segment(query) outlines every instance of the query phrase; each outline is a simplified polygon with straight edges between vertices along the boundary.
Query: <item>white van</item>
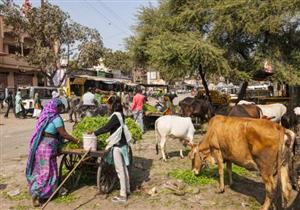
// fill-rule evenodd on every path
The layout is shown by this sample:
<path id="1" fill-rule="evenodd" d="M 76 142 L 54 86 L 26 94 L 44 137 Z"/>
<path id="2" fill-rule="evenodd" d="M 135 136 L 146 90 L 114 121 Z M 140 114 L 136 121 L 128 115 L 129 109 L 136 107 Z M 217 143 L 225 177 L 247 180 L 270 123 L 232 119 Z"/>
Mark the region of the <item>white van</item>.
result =
<path id="1" fill-rule="evenodd" d="M 27 112 L 33 113 L 34 107 L 34 97 L 35 93 L 38 93 L 41 101 L 42 106 L 46 106 L 45 105 L 51 98 L 52 100 L 52 92 L 55 91 L 59 93 L 60 92 L 59 88 L 53 87 L 48 87 L 30 86 L 20 86 L 17 88 L 20 92 L 21 90 L 23 105 Z M 62 112 L 66 112 L 68 109 L 68 102 L 66 97 L 64 96 L 60 96 L 60 100 L 61 98 L 63 105 L 64 103 L 64 111 Z"/>

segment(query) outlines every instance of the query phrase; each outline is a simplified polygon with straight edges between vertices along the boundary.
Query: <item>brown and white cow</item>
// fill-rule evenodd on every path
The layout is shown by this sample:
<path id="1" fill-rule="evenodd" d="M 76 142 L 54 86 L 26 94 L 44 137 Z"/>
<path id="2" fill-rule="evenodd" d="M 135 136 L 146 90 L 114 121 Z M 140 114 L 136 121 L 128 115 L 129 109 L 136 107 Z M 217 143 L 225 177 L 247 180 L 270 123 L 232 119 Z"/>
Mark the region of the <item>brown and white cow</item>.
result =
<path id="1" fill-rule="evenodd" d="M 295 134 L 291 131 L 286 129 L 279 125 L 268 120 L 247 118 L 229 117 L 218 115 L 211 119 L 208 126 L 208 130 L 202 141 L 197 145 L 191 145 L 192 149 L 188 156 L 192 159 L 192 168 L 195 174 L 199 174 L 200 170 L 205 164 L 206 159 L 211 155 L 215 158 L 218 165 L 219 179 L 219 193 L 223 193 L 225 189 L 224 186 L 224 162 L 226 162 L 229 176 L 229 183 L 232 184 L 232 163 L 236 164 L 249 170 L 259 170 L 265 184 L 266 196 L 264 203 L 261 209 L 268 210 L 270 206 L 277 187 L 277 180 L 280 180 L 285 201 L 288 201 L 292 187 L 291 186 L 289 176 L 289 152 L 295 140 Z M 277 179 L 275 179 L 275 174 L 278 174 Z"/>

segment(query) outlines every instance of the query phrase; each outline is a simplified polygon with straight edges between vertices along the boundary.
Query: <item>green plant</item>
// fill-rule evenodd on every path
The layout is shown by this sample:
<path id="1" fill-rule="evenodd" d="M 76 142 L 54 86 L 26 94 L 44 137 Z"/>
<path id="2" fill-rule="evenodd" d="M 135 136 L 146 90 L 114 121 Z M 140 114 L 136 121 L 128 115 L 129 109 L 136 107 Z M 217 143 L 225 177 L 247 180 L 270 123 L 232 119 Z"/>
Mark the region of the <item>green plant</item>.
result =
<path id="1" fill-rule="evenodd" d="M 172 177 L 183 180 L 186 183 L 192 185 L 207 185 L 216 183 L 219 177 L 218 172 L 218 168 L 216 167 L 212 167 L 214 168 L 208 168 L 204 169 L 201 171 L 199 176 L 195 176 L 191 170 L 187 170 L 175 169 L 168 174 Z M 234 165 L 233 164 L 232 170 L 233 174 L 236 174 L 240 176 L 244 176 L 247 175 L 247 170 L 241 167 Z M 228 179 L 228 175 L 225 169 L 225 179 Z"/>
<path id="2" fill-rule="evenodd" d="M 55 203 L 60 204 L 66 204 L 71 203 L 79 198 L 77 197 L 76 196 L 72 194 L 68 194 L 68 195 L 61 196 L 56 198 L 54 201 Z"/>
<path id="3" fill-rule="evenodd" d="M 76 125 L 72 133 L 72 135 L 81 141 L 83 141 L 83 135 L 84 133 L 93 132 L 103 126 L 108 122 L 108 117 L 85 117 L 83 120 Z M 125 122 L 131 134 L 133 139 L 137 141 L 142 139 L 142 133 L 140 127 L 136 124 L 134 120 L 130 118 L 126 118 Z M 98 144 L 97 142 L 98 150 L 100 150 L 104 149 L 107 143 L 106 144 L 106 140 L 110 135 L 111 134 L 108 133 L 97 136 Z M 62 147 L 67 150 L 77 149 L 80 147 L 76 144 L 72 143 L 67 144 Z"/>

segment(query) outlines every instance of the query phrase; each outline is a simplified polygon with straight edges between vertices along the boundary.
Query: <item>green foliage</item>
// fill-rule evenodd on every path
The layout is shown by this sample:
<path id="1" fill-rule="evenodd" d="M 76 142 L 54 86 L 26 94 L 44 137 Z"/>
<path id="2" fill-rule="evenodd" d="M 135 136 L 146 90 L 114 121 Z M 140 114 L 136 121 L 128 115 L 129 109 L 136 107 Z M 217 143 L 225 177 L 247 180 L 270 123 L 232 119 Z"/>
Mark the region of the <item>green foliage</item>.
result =
<path id="1" fill-rule="evenodd" d="M 103 48 L 102 38 L 99 33 L 95 29 L 91 29 L 74 22 L 70 19 L 69 15 L 56 6 L 49 3 L 44 3 L 42 7 L 35 7 L 27 11 L 23 14 L 18 6 L 12 4 L 0 7 L 1 11 L 4 15 L 5 24 L 9 25 L 12 29 L 11 33 L 15 36 L 17 42 L 21 45 L 24 34 L 28 35 L 28 44 L 23 47 L 30 50 L 29 55 L 18 54 L 17 56 L 26 60 L 30 64 L 40 69 L 48 78 L 51 82 L 57 70 L 60 66 L 60 58 L 67 58 L 69 61 L 69 56 L 73 53 L 69 50 L 78 46 L 79 54 L 77 60 L 77 66 L 84 67 L 91 67 L 97 63 L 98 59 L 102 56 Z"/>
<path id="2" fill-rule="evenodd" d="M 83 135 L 84 133 L 93 132 L 105 125 L 108 121 L 108 117 L 85 117 L 83 120 L 76 125 L 72 133 L 72 135 L 81 141 L 83 141 Z M 136 124 L 134 120 L 130 118 L 128 118 L 124 120 L 127 126 L 132 136 L 132 138 L 136 141 L 138 141 L 142 139 L 142 133 L 140 127 Z M 104 134 L 102 134 L 98 136 L 97 137 L 97 148 L 98 150 L 102 150 L 105 148 L 106 144 L 106 139 L 111 135 L 108 133 Z M 73 143 L 69 143 L 64 146 L 64 149 L 68 150 L 77 149 L 79 148 L 79 146 Z"/>
<path id="3" fill-rule="evenodd" d="M 106 49 L 104 53 L 103 60 L 105 66 L 111 69 L 120 70 L 125 73 L 130 74 L 132 70 L 133 65 L 129 55 L 128 52 L 118 51 L 120 50 L 113 52 L 112 50 L 108 49 Z"/>
<path id="4" fill-rule="evenodd" d="M 55 203 L 60 204 L 68 204 L 73 202 L 79 198 L 72 194 L 68 194 L 66 195 L 57 197 L 54 201 Z"/>
<path id="5" fill-rule="evenodd" d="M 216 179 L 217 173 L 216 175 L 216 171 L 210 170 L 203 170 L 199 176 L 195 176 L 194 173 L 190 170 L 183 170 L 177 169 L 169 173 L 170 176 L 183 180 L 186 183 L 192 185 L 208 185 L 217 183 Z"/>
<path id="6" fill-rule="evenodd" d="M 182 180 L 186 183 L 192 185 L 206 185 L 213 184 L 217 183 L 218 177 L 218 171 L 217 167 L 212 167 L 214 168 L 208 168 L 204 169 L 201 171 L 199 176 L 195 176 L 193 172 L 190 170 L 186 170 L 176 169 L 170 172 L 169 175 L 178 179 Z M 233 173 L 238 175 L 240 176 L 244 176 L 248 173 L 246 169 L 235 165 L 233 165 L 232 170 Z M 225 178 L 227 178 L 227 173 L 225 173 Z"/>
<path id="7" fill-rule="evenodd" d="M 142 140 L 142 133 L 141 129 L 138 125 L 134 120 L 130 118 L 126 118 L 125 121 L 126 125 L 127 125 L 130 132 L 134 141 L 138 141 Z"/>
<path id="8" fill-rule="evenodd" d="M 300 2 L 293 0 L 255 1 L 233 0 L 218 1 L 194 0 L 188 1 L 167 0 L 161 1 L 157 8 L 151 7 L 141 8 L 137 16 L 138 22 L 135 28 L 135 35 L 127 40 L 129 52 L 135 62 L 139 63 L 143 66 L 155 68 L 161 72 L 164 78 L 170 80 L 184 76 L 192 76 L 200 64 L 206 77 L 217 74 L 225 76 L 231 80 L 251 80 L 257 71 L 263 70 L 264 60 L 271 60 L 275 74 L 271 80 L 283 81 L 292 84 L 300 84 L 299 54 L 300 50 L 300 20 L 299 16 L 300 8 Z"/>
<path id="9" fill-rule="evenodd" d="M 155 107 L 148 104 L 144 104 L 143 109 L 144 112 L 149 112 L 153 113 L 157 112 L 157 111 Z"/>

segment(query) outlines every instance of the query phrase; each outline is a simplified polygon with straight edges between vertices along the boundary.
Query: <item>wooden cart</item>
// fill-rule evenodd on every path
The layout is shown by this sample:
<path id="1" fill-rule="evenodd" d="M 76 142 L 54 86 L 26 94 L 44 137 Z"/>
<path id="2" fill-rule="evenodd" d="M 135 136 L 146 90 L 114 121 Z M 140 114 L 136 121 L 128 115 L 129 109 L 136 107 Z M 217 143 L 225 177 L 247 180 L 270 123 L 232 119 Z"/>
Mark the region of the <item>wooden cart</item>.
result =
<path id="1" fill-rule="evenodd" d="M 113 165 L 110 165 L 105 162 L 103 157 L 106 155 L 106 151 L 96 151 L 94 152 L 90 152 L 87 156 L 82 162 L 71 176 L 66 184 L 71 187 L 77 187 L 82 176 L 83 175 L 96 175 L 96 181 L 98 189 L 100 193 L 107 194 L 111 192 L 118 182 L 118 178 L 115 169 Z M 59 167 L 59 177 L 62 179 L 70 173 L 71 171 L 79 161 L 86 151 L 82 149 L 75 149 L 71 150 L 65 150 L 61 151 L 62 158 Z M 130 165 L 132 165 L 132 151 L 129 146 L 129 151 Z"/>
<path id="2" fill-rule="evenodd" d="M 149 113 L 151 112 L 147 113 L 147 111 L 144 116 L 144 124 L 146 129 L 153 129 L 155 126 L 155 122 L 159 117 L 163 116 L 163 113 L 158 112 L 154 113 Z"/>

